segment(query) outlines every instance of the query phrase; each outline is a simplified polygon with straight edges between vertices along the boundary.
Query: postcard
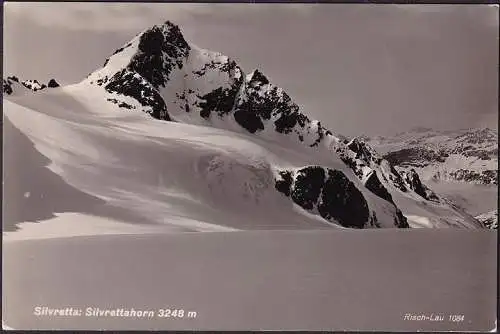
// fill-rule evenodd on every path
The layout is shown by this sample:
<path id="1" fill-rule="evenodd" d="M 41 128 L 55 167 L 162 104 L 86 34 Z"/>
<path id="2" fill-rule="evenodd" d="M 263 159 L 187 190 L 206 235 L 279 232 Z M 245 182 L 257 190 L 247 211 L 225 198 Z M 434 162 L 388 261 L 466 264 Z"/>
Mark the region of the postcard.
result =
<path id="1" fill-rule="evenodd" d="M 129 330 L 191 330 L 422 331 L 496 331 L 497 321 L 498 61 L 498 5 L 383 5 L 328 3 L 232 3 L 50 2 L 28 3 L 7 1 L 4 6 L 3 37 L 3 219 L 2 322 L 4 329 Z"/>

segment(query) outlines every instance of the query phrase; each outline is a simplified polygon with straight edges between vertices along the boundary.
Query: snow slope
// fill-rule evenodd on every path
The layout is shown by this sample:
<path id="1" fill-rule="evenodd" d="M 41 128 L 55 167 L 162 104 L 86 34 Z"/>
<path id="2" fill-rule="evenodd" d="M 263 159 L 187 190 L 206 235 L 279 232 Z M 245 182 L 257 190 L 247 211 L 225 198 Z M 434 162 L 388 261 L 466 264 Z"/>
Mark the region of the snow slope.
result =
<path id="1" fill-rule="evenodd" d="M 123 229 L 116 224 L 123 221 L 161 226 L 164 231 L 224 231 L 258 229 L 317 229 L 351 227 L 405 227 L 406 219 L 403 215 L 422 218 L 408 220 L 410 226 L 419 227 L 422 219 L 431 227 L 456 227 L 483 228 L 480 222 L 438 198 L 426 198 L 416 192 L 414 184 L 404 178 L 372 149 L 359 139 L 348 141 L 321 126 L 320 121 L 310 120 L 281 88 L 273 85 L 259 70 L 246 75 L 234 61 L 219 53 L 201 49 L 185 41 L 177 26 L 168 22 L 144 31 L 106 60 L 105 65 L 80 83 L 22 96 L 11 96 L 4 103 L 4 115 L 21 134 L 29 138 L 37 151 L 50 161 L 47 167 L 67 184 L 104 205 L 107 209 L 79 209 L 75 205 L 68 211 L 106 217 L 106 231 Z M 294 174 L 289 185 L 279 191 L 277 181 L 286 172 Z M 68 210 L 53 209 L 59 225 Z M 341 213 L 357 209 L 361 214 L 341 217 Z M 50 192 L 50 184 L 45 190 L 27 189 L 29 193 Z M 312 179 L 321 174 L 329 176 L 314 183 Z"/>
<path id="2" fill-rule="evenodd" d="M 271 171 L 265 164 L 258 147 L 244 138 L 238 139 L 233 134 L 218 130 L 175 123 L 161 123 L 139 113 L 127 115 L 119 112 L 98 114 L 89 110 L 102 110 L 93 103 L 86 110 L 76 104 L 73 110 L 64 108 L 72 93 L 79 87 L 66 87 L 67 93 L 36 95 L 36 99 L 29 100 L 42 110 L 44 102 L 49 113 L 46 114 L 5 101 L 4 110 L 9 121 L 34 142 L 36 149 L 51 160 L 49 169 L 60 176 L 73 187 L 105 201 L 110 205 L 134 212 L 146 222 L 198 231 L 228 230 L 220 226 L 226 225 L 230 229 L 275 228 L 309 228 L 329 226 L 315 219 L 304 218 L 294 206 L 273 190 L 272 183 L 263 183 L 261 188 L 253 189 L 253 178 L 271 178 Z M 61 95 L 62 104 L 48 104 L 57 98 Z M 218 177 L 218 172 L 224 173 L 225 178 Z M 217 161 L 223 164 L 217 167 Z M 255 210 L 257 204 L 261 210 Z"/>

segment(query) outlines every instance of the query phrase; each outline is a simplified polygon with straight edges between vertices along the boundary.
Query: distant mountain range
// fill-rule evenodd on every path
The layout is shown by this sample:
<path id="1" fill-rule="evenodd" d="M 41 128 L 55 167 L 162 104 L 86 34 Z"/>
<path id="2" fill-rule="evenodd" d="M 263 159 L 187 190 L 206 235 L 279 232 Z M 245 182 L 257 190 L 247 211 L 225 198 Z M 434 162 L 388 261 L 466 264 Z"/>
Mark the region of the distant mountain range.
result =
<path id="1" fill-rule="evenodd" d="M 55 79 L 52 79 L 46 84 L 41 83 L 36 80 L 21 80 L 15 76 L 10 76 L 3 80 L 3 93 L 7 95 L 13 95 L 22 94 L 32 90 L 34 92 L 48 88 L 55 88 L 60 86 Z"/>
<path id="2" fill-rule="evenodd" d="M 498 188 L 498 131 L 489 128 L 473 129 L 465 129 L 449 131 L 439 131 L 427 128 L 415 128 L 410 131 L 404 132 L 391 136 L 361 137 L 392 163 L 399 172 L 403 174 L 409 172 L 418 174 L 422 182 L 433 182 L 431 188 L 446 188 L 447 194 L 467 201 L 476 202 L 480 201 L 481 192 L 486 192 L 487 197 L 492 192 L 485 188 L 471 188 L 470 192 L 465 188 L 457 185 L 454 191 L 449 190 L 450 184 L 457 183 L 493 187 Z M 475 217 L 490 228 L 497 228 L 497 210 L 493 210 Z M 443 187 L 439 184 L 448 184 Z"/>
<path id="3" fill-rule="evenodd" d="M 393 164 L 404 169 L 414 169 L 423 180 L 443 180 L 464 182 L 478 184 L 498 184 L 498 131 L 487 128 L 479 129 L 469 129 L 450 131 L 439 131 L 423 128 L 417 128 L 412 131 L 401 133 L 391 137 L 383 137 L 363 138 L 374 148 Z"/>
<path id="4" fill-rule="evenodd" d="M 476 220 L 477 219 L 483 223 L 487 228 L 494 229 L 498 229 L 498 210 L 496 210 L 480 215 L 476 216 Z"/>

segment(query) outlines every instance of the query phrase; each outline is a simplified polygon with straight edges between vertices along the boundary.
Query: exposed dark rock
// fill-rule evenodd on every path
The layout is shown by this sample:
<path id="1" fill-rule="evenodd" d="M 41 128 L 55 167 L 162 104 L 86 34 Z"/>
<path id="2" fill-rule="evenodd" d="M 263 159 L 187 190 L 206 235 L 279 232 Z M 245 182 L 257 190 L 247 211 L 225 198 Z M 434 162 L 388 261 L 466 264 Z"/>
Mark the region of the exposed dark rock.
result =
<path id="1" fill-rule="evenodd" d="M 379 228 L 381 227 L 380 223 L 379 223 L 375 212 L 372 212 L 372 215 L 370 215 L 369 220 L 369 224 L 371 227 L 375 227 Z"/>
<path id="2" fill-rule="evenodd" d="M 29 89 L 36 92 L 37 91 L 46 88 L 46 86 L 45 84 L 41 84 L 36 79 L 34 80 L 26 80 L 20 83 L 24 86 Z"/>
<path id="3" fill-rule="evenodd" d="M 120 102 L 118 105 L 120 108 L 133 109 L 135 108 L 133 106 L 129 104 L 124 102 Z"/>
<path id="4" fill-rule="evenodd" d="M 356 138 L 355 137 L 352 141 L 347 144 L 347 147 L 352 151 L 356 153 L 356 158 L 358 159 L 363 156 L 370 157 L 371 157 L 370 151 L 366 150 L 365 143 L 360 141 Z"/>
<path id="5" fill-rule="evenodd" d="M 282 133 L 290 133 L 294 127 L 298 124 L 300 127 L 304 128 L 306 124 L 310 121 L 306 116 L 299 112 L 299 108 L 296 104 L 292 102 L 287 93 L 283 93 L 282 99 L 278 100 L 278 101 L 273 109 L 273 115 L 280 117 L 274 122 L 276 132 Z"/>
<path id="6" fill-rule="evenodd" d="M 413 191 L 425 199 L 428 199 L 427 192 L 426 194 L 426 189 L 421 182 L 421 181 L 418 175 L 414 169 L 410 170 L 404 174 L 404 178 L 406 182 L 410 187 Z"/>
<path id="7" fill-rule="evenodd" d="M 393 165 L 389 163 L 391 175 L 390 173 L 389 177 L 390 179 L 396 187 L 400 190 L 404 192 L 407 192 L 408 190 L 404 183 L 404 181 L 402 177 L 399 172 L 395 169 Z"/>
<path id="8" fill-rule="evenodd" d="M 363 228 L 369 217 L 369 212 L 368 205 L 363 195 L 356 187 L 341 171 L 328 169 L 328 178 L 322 190 L 321 202 L 318 206 L 318 210 L 323 218 L 329 220 L 334 219 L 340 223 L 343 227 Z"/>
<path id="9" fill-rule="evenodd" d="M 55 88 L 60 86 L 55 79 L 51 79 L 48 83 L 48 87 L 51 88 Z"/>
<path id="10" fill-rule="evenodd" d="M 291 172 L 289 171 L 280 171 L 279 174 L 281 178 L 276 180 L 275 187 L 278 191 L 286 195 L 286 196 L 290 196 L 291 192 L 291 189 L 293 181 L 293 177 Z"/>
<path id="11" fill-rule="evenodd" d="M 200 111 L 200 115 L 204 118 L 209 118 L 212 112 L 218 112 L 219 116 L 222 116 L 228 114 L 233 110 L 234 102 L 239 87 L 237 84 L 232 87 L 228 89 L 224 89 L 220 87 L 211 92 L 199 97 L 202 101 L 199 103 Z M 244 125 L 240 123 L 240 125 Z"/>
<path id="12" fill-rule="evenodd" d="M 310 166 L 301 169 L 296 173 L 294 186 L 291 195 L 293 201 L 305 209 L 312 210 L 317 202 L 325 181 L 325 171 L 322 167 L 316 166 Z"/>
<path id="13" fill-rule="evenodd" d="M 138 53 L 132 60 L 129 66 L 130 66 L 131 70 L 135 71 L 141 75 L 155 87 L 162 86 L 165 84 L 164 79 L 163 66 L 164 68 L 163 59 L 162 48 L 165 41 L 164 36 L 160 28 L 154 27 L 141 35 L 138 48 L 143 53 Z"/>
<path id="14" fill-rule="evenodd" d="M 235 107 L 235 114 L 240 113 L 240 119 L 243 119 L 242 114 L 242 110 L 255 115 L 255 117 L 245 116 L 245 118 L 251 120 L 254 126 L 246 126 L 240 123 L 243 127 L 252 129 L 259 128 L 264 128 L 264 121 L 269 120 L 273 117 L 276 119 L 274 123 L 276 131 L 283 133 L 290 133 L 295 126 L 299 123 L 304 128 L 306 116 L 299 113 L 299 108 L 291 99 L 287 94 L 277 87 L 269 84 L 269 80 L 260 72 L 256 70 L 246 84 L 244 98 L 237 101 Z"/>
<path id="15" fill-rule="evenodd" d="M 101 86 L 109 80 L 107 76 L 103 77 L 105 78 L 101 78 L 96 81 L 96 83 L 100 86 Z"/>
<path id="16" fill-rule="evenodd" d="M 379 179 L 376 171 L 373 171 L 368 177 L 365 183 L 365 187 L 379 197 L 388 201 L 392 203 L 394 203 L 391 195 L 387 190 L 382 184 Z"/>
<path id="17" fill-rule="evenodd" d="M 236 73 L 241 73 L 241 70 L 233 60 L 229 60 L 224 63 L 212 63 L 210 67 L 227 74 L 230 86 L 225 88 L 224 87 L 220 87 L 202 96 L 197 97 L 202 101 L 197 104 L 201 108 L 200 115 L 207 120 L 213 112 L 217 112 L 218 115 L 222 117 L 238 110 L 235 106 L 236 97 L 244 80 L 240 75 L 237 79 L 235 76 Z M 243 120 L 244 119 L 243 115 L 238 115 L 239 119 Z M 239 108 L 245 111 L 247 106 Z M 254 129 L 254 126 L 247 126 L 251 129 Z M 190 90 L 187 92 L 191 93 L 194 92 Z"/>
<path id="18" fill-rule="evenodd" d="M 128 42 L 125 46 L 121 47 L 114 51 L 113 55 L 114 55 L 121 52 L 125 49 L 131 46 L 132 45 L 131 41 L 129 44 Z M 107 62 L 109 59 L 108 57 Z"/>
<path id="19" fill-rule="evenodd" d="M 174 67 L 182 68 L 183 64 L 183 59 L 189 55 L 190 47 L 182 35 L 179 28 L 175 25 L 167 21 L 163 27 L 155 26 L 142 34 L 140 38 L 138 47 L 139 51 L 132 59 L 128 67 L 132 71 L 137 72 L 156 88 L 160 86 L 165 86 Z M 166 36 L 164 34 L 165 29 L 167 29 Z"/>
<path id="20" fill-rule="evenodd" d="M 324 168 L 317 166 L 309 166 L 299 170 L 294 174 L 289 171 L 281 171 L 280 176 L 275 185 L 276 189 L 287 196 L 290 196 L 293 201 L 304 209 L 311 211 L 316 207 L 320 216 L 329 221 L 336 221 L 346 227 L 359 228 L 363 228 L 370 218 L 370 223 L 374 226 L 380 226 L 375 215 L 369 217 L 369 212 L 368 205 L 363 195 L 356 187 L 341 171 Z M 293 175 L 295 175 L 295 181 L 293 184 Z"/>
<path id="21" fill-rule="evenodd" d="M 3 93 L 9 95 L 13 93 L 14 91 L 12 85 L 15 82 L 20 84 L 26 88 L 34 92 L 47 88 L 47 85 L 43 84 L 42 84 L 37 80 L 29 80 L 21 81 L 15 76 L 10 76 L 6 78 L 8 79 L 3 79 Z"/>
<path id="22" fill-rule="evenodd" d="M 171 120 L 164 101 L 155 88 L 143 78 L 137 74 L 124 69 L 112 77 L 109 83 L 104 87 L 108 92 L 112 92 L 129 96 L 137 100 L 142 106 L 152 108 L 149 112 L 153 117 L 162 120 Z"/>
<path id="23" fill-rule="evenodd" d="M 13 93 L 13 90 L 11 84 L 8 80 L 3 79 L 3 93 L 9 95 Z"/>
<path id="24" fill-rule="evenodd" d="M 118 105 L 118 107 L 122 108 L 131 109 L 135 109 L 135 107 L 125 102 L 117 100 L 117 99 L 112 98 L 108 98 L 107 100 L 113 103 Z"/>
<path id="25" fill-rule="evenodd" d="M 201 77 L 206 74 L 207 70 L 217 70 L 223 72 L 230 73 L 237 68 L 239 68 L 234 60 L 228 58 L 225 60 L 212 60 L 209 62 L 205 63 L 201 69 L 191 72 L 197 76 Z M 243 80 L 242 77 L 241 80 Z"/>
<path id="26" fill-rule="evenodd" d="M 123 51 L 124 49 L 124 47 L 122 47 L 118 48 L 118 49 L 114 51 L 113 55 L 114 55 Z"/>
<path id="27" fill-rule="evenodd" d="M 397 208 L 396 212 L 396 216 L 394 220 L 394 225 L 398 227 L 399 228 L 408 228 L 410 227 L 408 223 L 407 219 L 403 214 L 401 210 Z"/>
<path id="28" fill-rule="evenodd" d="M 252 75 L 249 82 L 250 85 L 257 83 L 263 85 L 269 84 L 269 80 L 267 78 L 263 73 L 256 69 L 252 74 Z"/>
<path id="29" fill-rule="evenodd" d="M 357 154 L 356 155 L 355 158 L 364 161 L 368 166 L 373 162 L 378 165 L 382 162 L 382 158 L 378 156 L 374 150 L 365 143 L 365 142 L 358 138 L 354 138 L 349 142 L 347 144 L 348 149 Z"/>
<path id="30" fill-rule="evenodd" d="M 130 109 L 134 109 L 134 107 L 133 106 L 129 104 L 124 102 L 121 102 L 117 105 L 121 108 Z"/>
<path id="31" fill-rule="evenodd" d="M 274 122 L 276 131 L 280 133 L 282 133 L 286 134 L 290 132 L 291 132 L 292 128 L 297 124 L 297 118 L 299 114 L 300 113 L 294 113 L 290 114 L 286 113 L 288 114 L 284 114 L 278 119 Z"/>
<path id="32" fill-rule="evenodd" d="M 255 133 L 256 131 L 264 129 L 264 125 L 260 117 L 250 110 L 239 109 L 234 112 L 234 117 L 237 123 L 251 133 Z"/>

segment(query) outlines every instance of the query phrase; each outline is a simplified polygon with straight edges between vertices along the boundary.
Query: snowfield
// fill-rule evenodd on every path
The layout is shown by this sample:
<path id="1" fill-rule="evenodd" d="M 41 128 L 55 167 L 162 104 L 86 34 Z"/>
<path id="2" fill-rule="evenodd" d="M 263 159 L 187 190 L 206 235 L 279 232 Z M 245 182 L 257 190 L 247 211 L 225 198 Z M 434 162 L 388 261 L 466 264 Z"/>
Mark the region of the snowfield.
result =
<path id="1" fill-rule="evenodd" d="M 488 332 L 495 328 L 496 312 L 496 233 L 488 230 L 466 230 L 454 229 L 441 232 L 429 229 L 385 229 L 360 232 L 356 230 L 331 231 L 252 231 L 229 233 L 197 233 L 83 236 L 67 238 L 4 242 L 3 265 L 10 270 L 3 271 L 3 317 L 5 324 L 15 329 L 122 330 L 273 330 L 370 331 L 374 330 L 410 332 L 473 331 Z M 71 306 L 75 308 L 97 307 L 102 309 L 129 308 L 155 310 L 168 307 L 198 312 L 195 318 L 56 317 L 38 317 L 33 315 L 33 304 L 51 307 Z M 469 321 L 404 321 L 404 313 L 419 314 L 420 309 L 446 310 L 452 314 L 466 313 Z"/>
<path id="2" fill-rule="evenodd" d="M 65 109 L 65 103 L 71 98 L 72 90 L 79 87 L 68 87 L 58 92 L 30 96 L 26 105 L 34 105 L 48 113 L 43 113 L 8 101 L 4 102 L 5 120 L 10 122 L 30 139 L 38 151 L 50 159 L 49 169 L 60 176 L 72 187 L 104 201 L 109 205 L 125 211 L 131 211 L 139 217 L 135 222 L 141 224 L 151 223 L 158 224 L 169 230 L 202 231 L 243 229 L 290 228 L 319 228 L 332 226 L 302 214 L 300 210 L 274 190 L 271 167 L 264 157 L 271 153 L 243 138 L 222 130 L 154 120 L 142 113 L 124 114 L 119 110 L 109 110 L 105 113 L 98 107 L 74 110 Z M 61 96 L 62 104 L 52 104 L 57 95 Z M 35 189 L 24 189 L 24 192 L 37 193 Z M 7 132 L 6 143 L 10 145 Z M 50 192 L 50 186 L 44 192 Z"/>
<path id="3" fill-rule="evenodd" d="M 73 213 L 64 213 L 56 210 L 50 219 L 33 219 L 45 222 L 40 226 L 21 220 L 20 231 L 3 233 L 5 238 L 28 238 L 54 236 L 54 229 L 60 228 L 61 236 L 87 234 L 124 233 L 199 231 L 226 231 L 260 229 L 316 229 L 343 228 L 303 209 L 274 189 L 274 180 L 277 168 L 298 168 L 309 165 L 319 165 L 343 171 L 362 192 L 383 225 L 392 226 L 394 207 L 365 189 L 361 182 L 334 154 L 299 146 L 285 137 L 271 140 L 253 135 L 205 126 L 155 120 L 146 114 L 135 110 L 126 111 L 107 101 L 100 89 L 82 83 L 4 100 L 5 120 L 30 141 L 37 152 L 50 160 L 46 167 L 77 191 L 105 204 L 94 204 L 89 207 L 74 205 Z M 453 226 L 453 220 L 440 218 L 447 209 L 440 204 L 415 205 L 415 198 L 395 197 L 396 204 L 411 214 L 419 214 L 434 222 L 426 224 L 436 227 Z M 22 193 L 50 193 L 54 187 L 49 184 L 42 190 L 28 186 Z M 5 127 L 6 145 L 17 147 L 10 135 L 9 127 Z M 13 169 L 26 168 L 29 163 L 20 161 Z M 55 202 L 68 195 L 54 193 L 52 197 Z M 112 213 L 96 208 L 101 206 L 109 208 Z M 410 219 L 410 226 L 422 226 Z M 64 227 L 64 222 L 71 225 L 71 229 Z M 458 221 L 457 226 L 463 226 L 463 221 Z M 11 210 L 26 210 L 21 207 Z M 21 156 L 27 155 L 16 151 Z"/>

